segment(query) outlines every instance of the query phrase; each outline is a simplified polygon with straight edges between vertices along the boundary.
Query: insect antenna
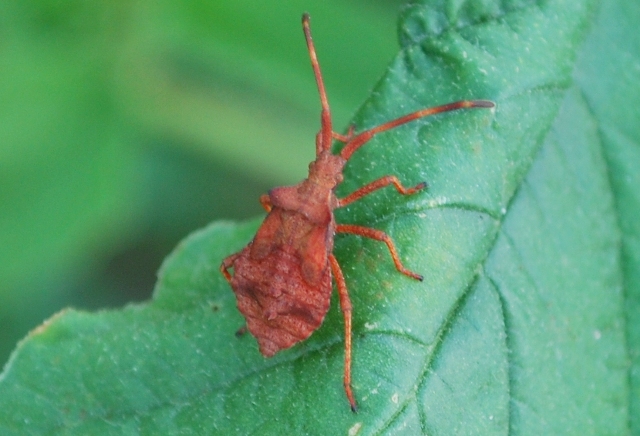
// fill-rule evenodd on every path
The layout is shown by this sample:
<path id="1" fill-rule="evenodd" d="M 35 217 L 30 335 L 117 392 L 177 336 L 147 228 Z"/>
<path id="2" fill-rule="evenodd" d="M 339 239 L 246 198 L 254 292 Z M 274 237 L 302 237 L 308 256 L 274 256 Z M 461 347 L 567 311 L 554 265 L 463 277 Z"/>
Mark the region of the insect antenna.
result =
<path id="1" fill-rule="evenodd" d="M 332 123 L 329 105 L 323 80 L 314 45 L 311 34 L 310 26 L 309 22 L 310 18 L 306 12 L 302 18 L 303 29 L 309 54 L 319 93 L 322 108 L 321 115 L 321 129 L 316 138 L 316 155 L 319 155 L 321 151 L 330 149 L 332 141 Z"/>
<path id="2" fill-rule="evenodd" d="M 424 117 L 450 111 L 467 108 L 492 108 L 496 105 L 492 102 L 487 100 L 464 100 L 424 109 L 414 112 L 408 114 L 387 122 L 358 134 L 347 142 L 347 143 L 340 153 L 340 156 L 346 160 L 349 160 L 353 153 L 372 138 L 375 134 L 389 130 L 406 123 Z"/>

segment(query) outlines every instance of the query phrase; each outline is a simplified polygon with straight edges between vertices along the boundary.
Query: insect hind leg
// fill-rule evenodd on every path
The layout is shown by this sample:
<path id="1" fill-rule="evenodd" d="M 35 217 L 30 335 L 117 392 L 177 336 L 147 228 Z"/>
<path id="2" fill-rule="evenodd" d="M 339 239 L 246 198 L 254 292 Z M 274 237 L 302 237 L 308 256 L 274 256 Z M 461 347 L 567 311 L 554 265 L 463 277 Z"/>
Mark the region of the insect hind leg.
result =
<path id="1" fill-rule="evenodd" d="M 330 266 L 335 279 L 339 296 L 340 305 L 344 320 L 345 330 L 345 357 L 343 382 L 346 395 L 352 411 L 357 412 L 357 406 L 351 385 L 351 371 L 352 331 L 352 307 L 345 280 L 340 267 L 334 255 L 329 253 Z"/>
<path id="2" fill-rule="evenodd" d="M 222 262 L 220 266 L 220 270 L 223 275 L 228 282 L 231 282 L 232 277 L 228 270 L 233 267 L 234 264 L 238 257 L 239 257 L 240 253 L 236 253 L 234 254 L 229 256 L 225 258 Z"/>

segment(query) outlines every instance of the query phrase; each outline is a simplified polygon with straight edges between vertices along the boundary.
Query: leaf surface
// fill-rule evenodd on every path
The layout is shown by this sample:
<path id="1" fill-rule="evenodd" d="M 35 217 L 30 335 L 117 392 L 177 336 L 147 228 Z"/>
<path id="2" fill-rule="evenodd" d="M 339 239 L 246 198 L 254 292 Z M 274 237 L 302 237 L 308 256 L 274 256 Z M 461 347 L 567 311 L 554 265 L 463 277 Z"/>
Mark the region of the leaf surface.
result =
<path id="1" fill-rule="evenodd" d="M 459 111 L 415 122 L 376 137 L 350 160 L 338 194 L 343 195 L 382 175 L 395 174 L 408 185 L 428 180 L 430 190 L 406 198 L 390 189 L 377 192 L 337 213 L 338 222 L 362 224 L 384 230 L 392 236 L 406 266 L 426 276 L 420 284 L 396 272 L 384 245 L 344 234 L 336 239 L 336 255 L 344 270 L 354 308 L 354 387 L 361 410 L 351 414 L 342 391 L 343 327 L 336 297 L 324 324 L 310 339 L 269 359 L 262 358 L 251 336 L 234 337 L 242 322 L 232 293 L 218 270 L 221 259 L 248 243 L 259 223 L 216 223 L 186 238 L 161 267 L 153 302 L 94 314 L 67 310 L 34 331 L 18 347 L 0 379 L 0 430 L 2 434 L 446 434 L 626 434 L 638 429 L 633 417 L 637 379 L 629 378 L 627 338 L 637 331 L 628 307 L 637 307 L 638 231 L 633 219 L 640 209 L 629 180 L 637 180 L 639 170 L 622 157 L 637 154 L 638 126 L 607 117 L 607 108 L 615 104 L 593 73 L 595 61 L 612 54 L 593 35 L 610 32 L 616 17 L 628 12 L 621 7 L 598 10 L 590 2 L 484 2 L 415 2 L 404 8 L 400 25 L 401 50 L 354 121 L 359 131 L 416 109 L 465 98 L 484 98 L 496 101 L 497 109 Z M 637 341 L 629 342 L 634 371 L 637 367 Z M 616 95 L 638 97 L 616 84 Z M 637 44 L 624 52 L 638 61 Z"/>

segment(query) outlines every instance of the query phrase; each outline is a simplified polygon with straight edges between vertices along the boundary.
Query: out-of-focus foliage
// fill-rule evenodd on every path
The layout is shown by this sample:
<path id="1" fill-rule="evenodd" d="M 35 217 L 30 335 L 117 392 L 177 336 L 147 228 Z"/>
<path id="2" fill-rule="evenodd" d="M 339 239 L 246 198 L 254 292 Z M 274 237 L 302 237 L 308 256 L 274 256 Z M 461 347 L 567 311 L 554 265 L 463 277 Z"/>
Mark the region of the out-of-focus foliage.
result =
<path id="1" fill-rule="evenodd" d="M 300 27 L 301 12 L 310 12 L 337 126 L 344 126 L 397 49 L 395 25 L 399 0 L 210 2 L 205 0 L 144 2 L 30 0 L 1 2 L 0 16 L 0 361 L 4 361 L 19 338 L 54 312 L 68 305 L 92 308 L 117 305 L 149 296 L 161 260 L 182 236 L 216 218 L 242 218 L 260 213 L 257 196 L 274 184 L 291 183 L 302 177 L 313 154 L 313 137 L 318 127 L 319 105 Z"/>

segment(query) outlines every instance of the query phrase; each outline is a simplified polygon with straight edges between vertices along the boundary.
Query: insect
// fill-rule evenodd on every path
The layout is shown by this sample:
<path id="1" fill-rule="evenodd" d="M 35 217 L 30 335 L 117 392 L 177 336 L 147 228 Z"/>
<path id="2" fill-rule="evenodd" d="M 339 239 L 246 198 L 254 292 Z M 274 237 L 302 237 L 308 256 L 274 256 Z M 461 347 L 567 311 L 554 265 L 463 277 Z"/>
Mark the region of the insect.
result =
<path id="1" fill-rule="evenodd" d="M 402 195 L 411 195 L 427 187 L 424 182 L 406 189 L 395 176 L 389 175 L 369 183 L 343 198 L 336 198 L 335 189 L 343 180 L 342 170 L 353 154 L 375 135 L 422 117 L 463 108 L 493 108 L 495 103 L 484 100 L 465 100 L 417 111 L 356 134 L 353 127 L 344 135 L 334 132 L 327 96 L 310 30 L 309 15 L 304 14 L 302 18 L 303 29 L 321 102 L 321 128 L 316 137 L 316 159 L 309 166 L 309 177 L 295 186 L 277 187 L 260 197 L 260 202 L 268 213 L 253 239 L 244 249 L 224 259 L 220 269 L 235 293 L 238 308 L 245 318 L 247 330 L 258 340 L 260 352 L 267 358 L 308 338 L 322 323 L 329 308 L 332 289 L 332 276 L 335 281 L 345 327 L 344 389 L 351 408 L 355 413 L 357 406 L 351 385 L 352 307 L 343 274 L 333 252 L 334 234 L 347 233 L 369 238 L 385 243 L 397 270 L 411 279 L 422 280 L 422 276 L 404 267 L 391 238 L 382 231 L 362 226 L 336 223 L 333 212 L 379 189 L 391 185 Z M 334 139 L 345 144 L 339 154 L 332 154 L 331 146 Z M 229 271 L 233 267 L 233 276 Z"/>

